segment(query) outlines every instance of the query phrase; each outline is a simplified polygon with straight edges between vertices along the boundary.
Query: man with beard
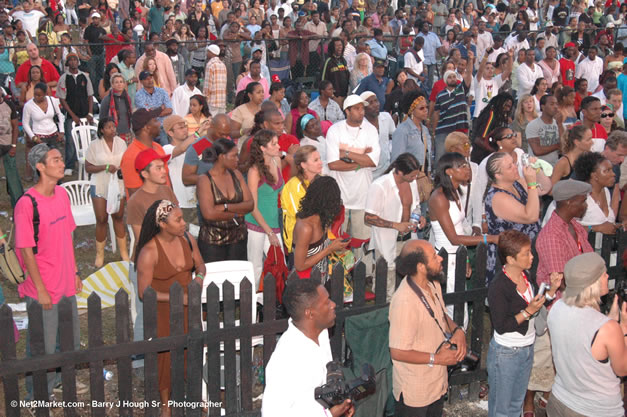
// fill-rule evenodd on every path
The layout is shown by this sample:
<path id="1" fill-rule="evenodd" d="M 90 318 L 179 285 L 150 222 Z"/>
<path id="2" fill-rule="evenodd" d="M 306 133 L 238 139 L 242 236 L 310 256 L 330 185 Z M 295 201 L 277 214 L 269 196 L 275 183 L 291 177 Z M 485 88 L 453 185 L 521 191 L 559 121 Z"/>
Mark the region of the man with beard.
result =
<path id="1" fill-rule="evenodd" d="M 266 385 L 262 406 L 262 417 L 323 416 L 352 416 L 354 412 L 352 401 L 348 399 L 330 409 L 326 409 L 314 399 L 314 388 L 326 383 L 326 364 L 333 360 L 329 339 L 328 329 L 335 325 L 335 304 L 329 297 L 327 290 L 318 282 L 308 279 L 298 279 L 288 281 L 283 297 L 283 303 L 290 317 L 287 331 L 280 338 L 267 366 L 266 373 Z"/>
<path id="2" fill-rule="evenodd" d="M 396 401 L 395 408 L 395 417 L 428 416 L 433 417 L 442 415 L 444 396 L 448 387 L 447 366 L 456 364 L 466 356 L 466 344 L 464 331 L 446 314 L 440 284 L 444 279 L 442 271 L 442 259 L 428 242 L 421 240 L 412 240 L 406 243 L 396 261 L 396 271 L 405 277 L 392 297 L 389 313 L 390 330 L 389 337 L 390 352 L 393 363 L 393 394 Z M 452 335 L 449 343 L 443 343 L 446 338 L 444 331 Z M 451 344 L 457 344 L 457 350 L 451 350 Z"/>

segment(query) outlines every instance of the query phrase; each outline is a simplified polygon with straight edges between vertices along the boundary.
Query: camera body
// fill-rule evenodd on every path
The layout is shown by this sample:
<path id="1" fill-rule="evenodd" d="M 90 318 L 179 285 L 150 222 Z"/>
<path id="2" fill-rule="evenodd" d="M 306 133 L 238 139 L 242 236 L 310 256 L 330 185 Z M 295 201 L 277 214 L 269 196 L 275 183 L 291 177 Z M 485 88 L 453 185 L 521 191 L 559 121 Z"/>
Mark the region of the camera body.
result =
<path id="1" fill-rule="evenodd" d="M 376 383 L 374 369 L 369 363 L 362 366 L 362 375 L 358 378 L 347 382 L 344 377 L 339 361 L 332 361 L 326 364 L 327 370 L 327 382 L 322 386 L 315 388 L 314 394 L 316 401 L 326 408 L 330 408 L 343 402 L 349 398 L 354 401 L 360 400 L 373 394 L 376 390 Z"/>
<path id="2" fill-rule="evenodd" d="M 627 302 L 627 281 L 625 280 L 621 280 L 617 285 L 615 290 L 618 297 L 618 302 L 619 310 L 622 306 L 622 302 Z"/>
<path id="3" fill-rule="evenodd" d="M 464 372 L 468 371 L 472 371 L 476 369 L 480 361 L 480 356 L 468 349 L 466 355 L 462 361 L 456 365 L 453 366 L 453 370 L 460 369 Z M 456 344 L 451 343 L 449 348 L 456 351 L 458 348 Z"/>
<path id="4" fill-rule="evenodd" d="M 525 167 L 529 166 L 530 162 L 529 159 L 529 155 L 525 153 L 521 155 L 521 160 L 523 167 Z"/>

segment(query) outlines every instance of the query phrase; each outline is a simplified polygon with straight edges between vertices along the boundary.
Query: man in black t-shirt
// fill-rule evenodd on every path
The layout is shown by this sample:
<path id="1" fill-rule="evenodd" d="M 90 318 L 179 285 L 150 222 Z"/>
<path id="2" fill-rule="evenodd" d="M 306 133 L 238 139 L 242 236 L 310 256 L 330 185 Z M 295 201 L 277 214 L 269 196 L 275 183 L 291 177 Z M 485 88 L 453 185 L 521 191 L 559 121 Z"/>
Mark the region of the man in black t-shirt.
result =
<path id="1" fill-rule="evenodd" d="M 91 58 L 88 64 L 89 68 L 89 73 L 93 75 L 92 80 L 94 90 L 97 91 L 98 85 L 104 75 L 105 53 L 103 43 L 107 39 L 105 29 L 100 26 L 101 16 L 97 11 L 91 14 L 91 24 L 85 29 L 84 38 L 88 43 L 87 47 Z"/>
<path id="2" fill-rule="evenodd" d="M 567 22 L 566 21 L 569 15 L 569 11 L 566 0 L 561 0 L 559 5 L 553 10 L 552 18 L 554 25 L 558 27 L 562 26 L 566 26 Z"/>

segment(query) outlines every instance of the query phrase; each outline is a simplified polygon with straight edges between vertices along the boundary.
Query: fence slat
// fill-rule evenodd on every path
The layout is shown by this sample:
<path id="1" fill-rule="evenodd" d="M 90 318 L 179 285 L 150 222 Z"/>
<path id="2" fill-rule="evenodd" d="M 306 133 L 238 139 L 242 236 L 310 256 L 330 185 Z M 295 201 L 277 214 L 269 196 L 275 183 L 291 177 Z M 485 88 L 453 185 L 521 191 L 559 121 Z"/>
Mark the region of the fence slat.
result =
<path id="1" fill-rule="evenodd" d="M 63 297 L 58 304 L 59 322 L 60 344 L 61 352 L 70 352 L 75 350 L 74 338 L 79 336 L 74 334 L 72 306 L 71 302 L 68 298 Z M 62 366 L 62 377 L 63 399 L 67 403 L 76 401 L 76 373 L 75 366 L 71 365 Z M 73 407 L 64 407 L 64 416 L 71 417 L 76 415 L 76 409 Z M 100 377 L 102 378 L 102 373 Z"/>
<path id="2" fill-rule="evenodd" d="M 220 339 L 206 336 L 205 341 L 207 348 L 206 367 L 207 373 L 204 377 L 207 382 L 207 400 L 213 402 L 220 402 L 220 381 L 221 377 L 220 356 Z M 207 311 L 207 332 L 218 331 L 220 322 L 220 304 L 219 289 L 215 283 L 211 283 L 206 289 Z M 219 407 L 209 407 L 209 417 L 220 417 L 221 411 Z"/>
<path id="3" fill-rule="evenodd" d="M 224 342 L 224 385 L 226 404 L 226 409 L 227 413 L 232 413 L 238 411 L 237 397 L 238 399 L 239 388 L 237 380 L 236 349 L 236 345 L 235 340 L 229 340 Z M 235 327 L 235 308 L 234 285 L 228 281 L 225 281 L 222 287 L 223 295 L 223 304 L 224 328 L 231 327 Z M 274 289 L 274 286 L 269 288 Z"/>
<path id="4" fill-rule="evenodd" d="M 456 261 L 455 270 L 455 279 L 454 292 L 466 292 L 466 279 L 467 257 L 467 250 L 465 246 L 459 245 L 457 249 L 455 263 Z M 463 326 L 464 320 L 464 303 L 457 303 L 454 305 L 453 320 L 459 325 Z M 453 256 L 452 254 L 448 256 Z"/>
<path id="5" fill-rule="evenodd" d="M 387 279 L 387 262 L 383 257 L 379 257 L 376 263 L 375 276 L 375 305 L 382 305 L 386 304 L 387 296 L 387 288 L 388 284 Z M 396 285 L 395 281 L 392 285 Z"/>
<path id="6" fill-rule="evenodd" d="M 158 355 L 156 352 L 144 353 L 144 387 L 145 399 L 148 405 L 145 410 L 145 417 L 156 417 L 160 414 L 160 409 L 157 405 L 160 400 L 158 381 L 158 364 L 157 359 Z M 143 312 L 144 340 L 153 340 L 157 338 L 157 308 L 156 293 L 153 288 L 149 287 L 144 292 L 142 303 Z"/>
<path id="7" fill-rule="evenodd" d="M 132 362 L 130 357 L 120 357 L 117 361 L 117 367 L 119 394 L 119 398 L 121 401 L 119 412 L 120 417 L 132 417 L 133 413 L 133 409 L 130 405 L 132 400 Z M 116 343 L 130 342 L 130 326 L 128 294 L 122 288 L 116 293 L 115 300 L 116 330 Z"/>
<path id="8" fill-rule="evenodd" d="M 203 343 L 201 319 L 202 318 L 201 299 L 201 293 L 202 287 L 197 282 L 193 281 L 188 286 L 188 331 L 189 335 L 188 339 L 187 362 L 187 401 L 196 404 L 201 402 L 203 358 Z M 190 417 L 200 417 L 202 413 L 202 409 L 198 407 L 188 409 L 187 414 Z"/>
<path id="9" fill-rule="evenodd" d="M 30 349 L 32 357 L 45 356 L 44 332 L 43 327 L 43 308 L 38 302 L 34 302 L 28 307 L 29 327 L 28 331 L 30 340 Z M 33 396 L 35 400 L 43 400 L 47 401 L 52 393 L 48 393 L 47 374 L 47 370 L 32 371 L 33 391 Z M 36 410 L 37 417 L 46 417 L 50 414 L 47 407 L 38 407 Z"/>
<path id="10" fill-rule="evenodd" d="M 92 292 L 87 301 L 88 307 L 88 348 L 92 349 L 103 345 L 102 328 L 102 321 L 101 300 L 96 292 Z M 104 389 L 103 366 L 103 361 L 93 361 L 89 363 L 90 369 L 90 399 L 103 406 L 92 406 L 92 417 L 105 417 L 106 409 L 103 404 L 105 399 Z"/>
<path id="11" fill-rule="evenodd" d="M 185 391 L 185 385 L 184 381 L 185 371 L 185 353 L 183 347 L 173 347 L 170 351 L 171 399 L 176 403 L 184 401 Z M 170 287 L 169 296 L 169 335 L 180 335 L 184 334 L 186 325 L 185 314 L 185 309 L 183 305 L 183 289 L 178 282 L 174 282 Z M 183 417 L 185 408 L 176 406 L 171 409 L 173 417 Z"/>
<path id="12" fill-rule="evenodd" d="M 360 261 L 356 265 L 353 271 L 353 307 L 360 307 L 365 305 L 365 298 L 366 276 L 366 267 L 364 263 Z"/>
<path id="13" fill-rule="evenodd" d="M 240 339 L 241 400 L 241 410 L 252 410 L 252 395 L 253 377 L 252 358 L 253 354 L 251 333 L 247 330 Z M 252 303 L 256 302 L 252 296 L 252 286 L 249 280 L 245 279 L 240 282 L 240 325 L 247 325 L 252 323 Z"/>
<path id="14" fill-rule="evenodd" d="M 264 323 L 276 321 L 276 298 L 275 291 L 264 291 L 263 296 L 264 303 L 263 310 Z M 276 334 L 264 334 L 263 341 L 264 339 L 263 350 L 263 363 L 264 369 L 266 369 L 271 355 L 274 350 L 276 343 Z M 264 279 L 264 288 L 275 288 L 275 278 L 269 273 Z M 290 278 L 292 279 L 299 279 L 296 274 L 296 278 Z M 290 274 L 290 277 L 294 276 Z"/>
<path id="15" fill-rule="evenodd" d="M 16 344 L 14 332 L 14 328 L 12 310 L 7 304 L 0 305 L 0 334 L 7 336 L 0 338 L 0 348 L 1 362 L 16 361 Z M 17 401 L 19 405 L 20 396 L 19 394 L 18 375 L 10 375 L 2 378 L 5 396 L 5 409 L 7 417 L 20 417 L 20 407 L 10 407 L 11 401 Z"/>

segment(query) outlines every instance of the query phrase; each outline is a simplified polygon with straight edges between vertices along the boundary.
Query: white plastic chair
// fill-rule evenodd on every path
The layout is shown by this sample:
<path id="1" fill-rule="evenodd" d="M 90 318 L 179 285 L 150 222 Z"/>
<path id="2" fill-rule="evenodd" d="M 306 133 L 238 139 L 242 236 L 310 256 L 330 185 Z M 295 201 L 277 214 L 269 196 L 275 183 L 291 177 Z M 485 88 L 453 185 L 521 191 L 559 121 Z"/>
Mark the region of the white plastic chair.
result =
<path id="1" fill-rule="evenodd" d="M 96 224 L 96 217 L 93 209 L 91 196 L 90 193 L 90 181 L 80 180 L 63 183 L 61 185 L 67 192 L 70 200 L 73 217 L 77 227 L 79 226 L 94 225 Z M 116 252 L 117 248 L 112 218 L 109 215 L 109 221 L 108 219 L 112 252 Z"/>
<path id="2" fill-rule="evenodd" d="M 88 180 L 88 175 L 85 169 L 85 159 L 87 150 L 92 140 L 97 139 L 97 129 L 95 126 L 88 124 L 87 119 L 81 119 L 81 124 L 77 126 L 73 121 L 72 126 L 71 135 L 76 151 L 77 158 L 79 165 L 78 180 Z"/>
<path id="3" fill-rule="evenodd" d="M 206 263 L 206 273 L 203 282 L 203 287 L 201 295 L 201 302 L 206 304 L 206 289 L 211 283 L 215 283 L 218 287 L 219 291 L 219 300 L 223 302 L 223 284 L 228 280 L 234 287 L 234 299 L 239 301 L 240 297 L 239 288 L 240 284 L 244 279 L 248 279 L 254 292 L 254 281 L 252 278 L 254 275 L 252 262 L 246 261 L 220 261 L 216 262 Z M 257 323 L 257 313 L 256 298 L 253 292 L 252 303 L 252 323 Z M 263 336 L 254 336 L 252 339 L 252 347 L 263 345 Z M 206 384 L 202 383 L 202 396 L 203 400 L 207 400 Z M 239 351 L 240 347 L 240 341 L 236 338 L 235 345 L 236 350 Z M 224 342 L 220 343 L 220 351 L 224 351 Z M 206 330 L 206 321 L 202 320 L 203 330 Z M 203 356 L 206 359 L 207 350 L 205 346 Z M 234 325 L 239 326 L 240 320 L 236 320 Z M 221 364 L 221 374 L 223 374 L 224 368 Z M 220 323 L 220 327 L 223 327 L 223 323 Z M 224 389 L 223 385 L 220 389 Z"/>

